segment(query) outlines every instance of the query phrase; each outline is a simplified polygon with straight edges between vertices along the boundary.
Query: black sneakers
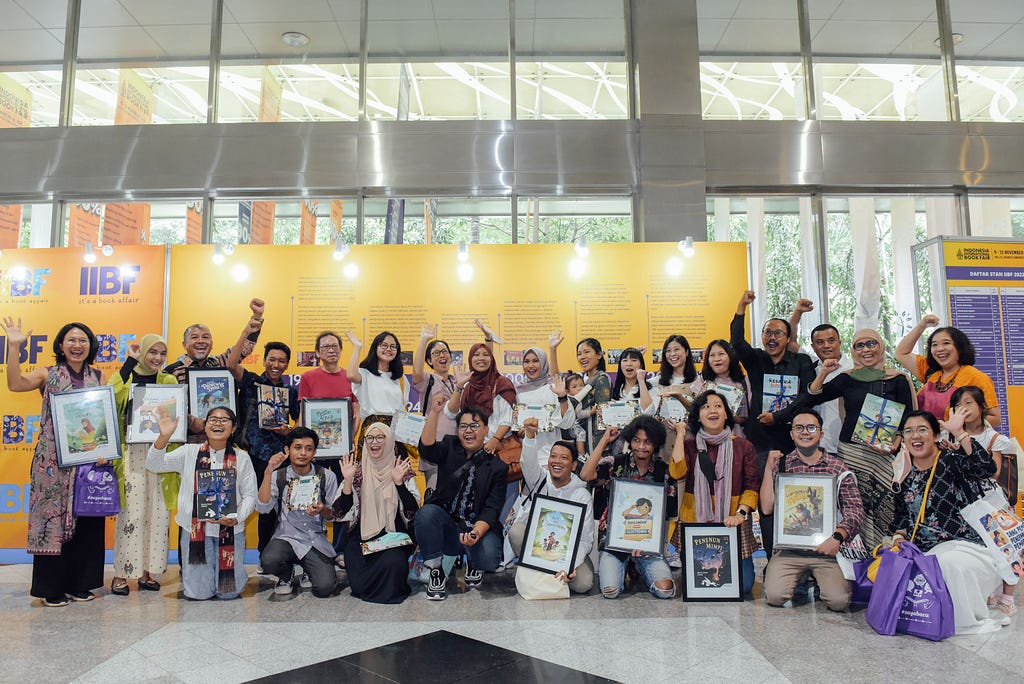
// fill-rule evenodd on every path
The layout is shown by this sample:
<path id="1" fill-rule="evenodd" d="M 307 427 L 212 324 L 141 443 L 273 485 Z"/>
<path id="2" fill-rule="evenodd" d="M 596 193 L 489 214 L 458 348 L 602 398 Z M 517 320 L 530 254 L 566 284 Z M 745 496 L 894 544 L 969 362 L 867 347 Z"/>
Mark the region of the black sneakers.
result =
<path id="1" fill-rule="evenodd" d="M 445 600 L 447 596 L 446 586 L 447 578 L 442 568 L 431 568 L 426 590 L 427 599 L 436 601 Z"/>
<path id="2" fill-rule="evenodd" d="M 464 579 L 467 588 L 477 587 L 482 583 L 484 572 L 475 568 L 467 563 Z"/>

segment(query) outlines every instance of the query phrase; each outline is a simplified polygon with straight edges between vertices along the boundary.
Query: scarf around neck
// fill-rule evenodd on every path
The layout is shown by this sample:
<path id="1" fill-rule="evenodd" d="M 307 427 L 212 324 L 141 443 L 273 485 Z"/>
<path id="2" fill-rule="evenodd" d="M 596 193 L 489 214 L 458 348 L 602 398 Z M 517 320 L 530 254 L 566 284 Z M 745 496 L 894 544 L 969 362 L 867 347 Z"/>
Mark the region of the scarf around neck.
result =
<path id="1" fill-rule="evenodd" d="M 198 475 L 199 470 L 210 470 L 212 466 L 211 450 L 208 441 L 204 441 L 201 446 L 197 455 L 194 477 L 194 494 L 191 524 L 188 561 L 190 565 L 205 565 L 207 561 L 205 551 L 205 531 L 206 521 L 197 518 L 199 490 Z M 232 593 L 235 589 L 234 565 L 235 543 L 234 527 L 221 525 L 218 538 L 218 593 Z M 223 468 L 227 470 L 236 470 L 237 458 L 230 442 L 225 448 Z M 236 492 L 230 494 L 235 497 Z"/>
<path id="2" fill-rule="evenodd" d="M 694 470 L 694 490 L 696 522 L 700 523 L 713 522 L 722 522 L 729 514 L 732 492 L 733 435 L 730 430 L 724 429 L 716 435 L 711 435 L 701 428 L 695 438 L 699 461 L 702 455 L 708 460 L 708 444 L 718 445 L 717 459 L 714 464 L 713 500 L 711 485 L 700 463 Z"/>

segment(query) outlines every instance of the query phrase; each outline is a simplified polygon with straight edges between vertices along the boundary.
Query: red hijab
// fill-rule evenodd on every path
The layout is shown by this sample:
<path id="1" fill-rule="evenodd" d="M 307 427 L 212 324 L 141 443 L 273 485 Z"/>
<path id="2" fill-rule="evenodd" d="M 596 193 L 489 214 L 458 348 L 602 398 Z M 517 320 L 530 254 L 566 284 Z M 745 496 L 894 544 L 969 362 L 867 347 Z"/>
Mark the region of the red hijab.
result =
<path id="1" fill-rule="evenodd" d="M 460 404 L 460 408 L 474 407 L 479 409 L 488 420 L 493 411 L 493 400 L 496 395 L 502 396 L 510 405 L 514 405 L 516 400 L 516 392 L 512 382 L 498 371 L 492 354 L 484 343 L 476 343 L 470 349 L 468 360 L 472 373 L 463 393 Z M 481 348 L 487 351 L 490 358 L 490 365 L 488 371 L 480 372 L 472 368 L 472 360 L 476 352 Z"/>

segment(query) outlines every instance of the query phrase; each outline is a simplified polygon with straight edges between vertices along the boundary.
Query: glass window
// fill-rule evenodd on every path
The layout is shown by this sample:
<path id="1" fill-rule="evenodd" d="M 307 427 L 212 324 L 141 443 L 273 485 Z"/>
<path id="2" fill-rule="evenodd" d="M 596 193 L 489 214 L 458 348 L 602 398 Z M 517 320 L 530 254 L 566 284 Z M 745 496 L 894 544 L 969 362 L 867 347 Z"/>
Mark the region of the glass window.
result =
<path id="1" fill-rule="evenodd" d="M 49 247 L 50 226 L 53 208 L 52 204 L 0 204 L 0 249 L 26 248 L 31 247 Z"/>
<path id="2" fill-rule="evenodd" d="M 511 207 L 509 198 L 458 198 L 454 197 L 408 198 L 369 198 L 364 201 L 364 244 L 422 244 L 426 243 L 445 244 L 471 243 L 476 244 L 507 244 L 511 242 Z"/>
<path id="3" fill-rule="evenodd" d="M 267 199 L 219 200 L 214 202 L 213 243 L 222 244 L 331 244 L 337 238 L 351 245 L 356 242 L 357 211 L 355 198 L 307 198 L 280 200 Z"/>
<path id="4" fill-rule="evenodd" d="M 65 214 L 65 244 L 69 246 L 84 246 L 87 242 L 97 246 L 109 246 L 148 244 L 180 244 L 201 242 L 202 226 L 202 200 L 182 201 L 105 203 L 67 203 Z"/>
<path id="5" fill-rule="evenodd" d="M 723 3 L 716 0 L 698 0 L 698 30 L 701 59 L 700 70 L 703 119 L 762 120 L 804 119 L 803 72 L 801 63 L 796 3 Z"/>
<path id="6" fill-rule="evenodd" d="M 625 49 L 625 26 L 622 1 L 618 0 L 590 0 L 583 4 L 576 0 L 548 0 L 544 2 L 516 4 L 516 77 L 517 119 L 623 119 L 629 117 L 628 68 Z"/>
<path id="7" fill-rule="evenodd" d="M 359 85 L 359 20 L 360 4 L 358 0 L 335 0 L 331 2 L 270 3 L 247 0 L 226 0 L 223 21 L 218 116 L 219 122 L 334 121 L 358 119 Z"/>
<path id="8" fill-rule="evenodd" d="M 59 121 L 66 6 L 65 0 L 37 0 L 33 2 L 9 2 L 0 4 L 0 128 L 55 126 Z"/>
<path id="9" fill-rule="evenodd" d="M 1024 121 L 1024 5 L 1017 3 L 978 3 L 961 0 L 949 0 L 955 49 L 957 85 L 961 117 L 962 121 L 990 121 L 1017 122 Z"/>
<path id="10" fill-rule="evenodd" d="M 938 32 L 934 0 L 906 0 L 892 3 L 809 3 L 818 118 L 829 120 L 863 120 L 936 121 L 947 120 L 944 82 L 939 49 L 936 43 Z"/>
<path id="11" fill-rule="evenodd" d="M 465 2 L 461 0 L 435 0 L 431 3 L 372 2 L 368 5 L 367 45 L 366 118 L 373 120 L 449 120 L 510 119 L 509 30 L 508 4 L 500 2 Z"/>
<path id="12" fill-rule="evenodd" d="M 631 197 L 520 197 L 518 203 L 519 242 L 524 243 L 573 243 L 582 238 L 589 242 L 629 242 L 633 240 L 632 206 Z"/>
<path id="13" fill-rule="evenodd" d="M 206 122 L 209 67 L 210 30 L 212 11 L 211 0 L 192 0 L 170 3 L 160 0 L 140 0 L 127 4 L 83 0 L 82 4 L 72 121 L 74 125 L 126 125 Z"/>

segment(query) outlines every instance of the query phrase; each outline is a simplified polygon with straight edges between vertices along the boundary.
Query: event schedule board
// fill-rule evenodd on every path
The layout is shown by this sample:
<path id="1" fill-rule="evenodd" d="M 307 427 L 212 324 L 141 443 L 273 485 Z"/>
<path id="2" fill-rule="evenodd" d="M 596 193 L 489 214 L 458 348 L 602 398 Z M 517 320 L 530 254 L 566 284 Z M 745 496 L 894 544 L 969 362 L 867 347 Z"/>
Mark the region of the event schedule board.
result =
<path id="1" fill-rule="evenodd" d="M 975 365 L 992 378 L 1000 405 L 1001 423 L 1000 431 L 1024 442 L 1024 327 L 1024 242 L 944 239 L 943 244 L 944 270 L 951 324 L 966 333 L 974 345 L 977 357 Z"/>
<path id="2" fill-rule="evenodd" d="M 531 346 L 546 347 L 550 331 L 561 330 L 566 340 L 558 351 L 561 370 L 576 370 L 575 345 L 581 337 L 596 337 L 612 356 L 625 347 L 644 346 L 648 369 L 656 368 L 654 356 L 669 333 L 685 334 L 696 352 L 714 338 L 727 338 L 736 303 L 748 284 L 747 249 L 745 243 L 697 243 L 694 257 L 683 257 L 674 243 L 592 244 L 588 258 L 576 257 L 572 245 L 470 245 L 468 261 L 460 261 L 455 245 L 401 245 L 355 246 L 341 262 L 332 258 L 333 246 L 240 246 L 221 264 L 213 263 L 213 245 L 124 246 L 90 264 L 83 262 L 83 248 L 4 250 L 0 256 L 0 304 L 3 316 L 21 317 L 33 333 L 21 352 L 23 372 L 53 364 L 52 338 L 67 321 L 82 321 L 101 339 L 97 365 L 108 379 L 121 367 L 130 345 L 149 333 L 162 332 L 168 340 L 168 364 L 183 354 L 182 333 L 190 323 L 207 323 L 213 334 L 215 354 L 225 350 L 236 341 L 249 316 L 248 301 L 255 296 L 266 301 L 265 325 L 256 352 L 242 362 L 247 369 L 262 373 L 262 344 L 272 340 L 285 341 L 294 351 L 286 380 L 293 384 L 317 362 L 312 351 L 317 333 L 332 329 L 343 338 L 342 365 L 346 364 L 353 350 L 344 333 L 350 329 L 367 344 L 382 329 L 394 333 L 401 343 L 407 381 L 422 327 L 437 324 L 439 337 L 464 356 L 482 337 L 474 319 L 484 320 L 503 340 L 494 350 L 502 370 L 516 381 L 521 377 L 522 351 Z M 0 461 L 0 562 L 23 562 L 29 506 L 29 465 L 40 436 L 40 397 L 37 392 L 11 393 L 0 379 L 4 456 Z M 255 541 L 255 524 L 246 531 L 251 547 Z M 7 352 L 6 339 L 0 339 L 0 355 Z M 112 517 L 107 542 L 112 545 Z M 415 393 L 410 409 L 417 410 Z"/>

